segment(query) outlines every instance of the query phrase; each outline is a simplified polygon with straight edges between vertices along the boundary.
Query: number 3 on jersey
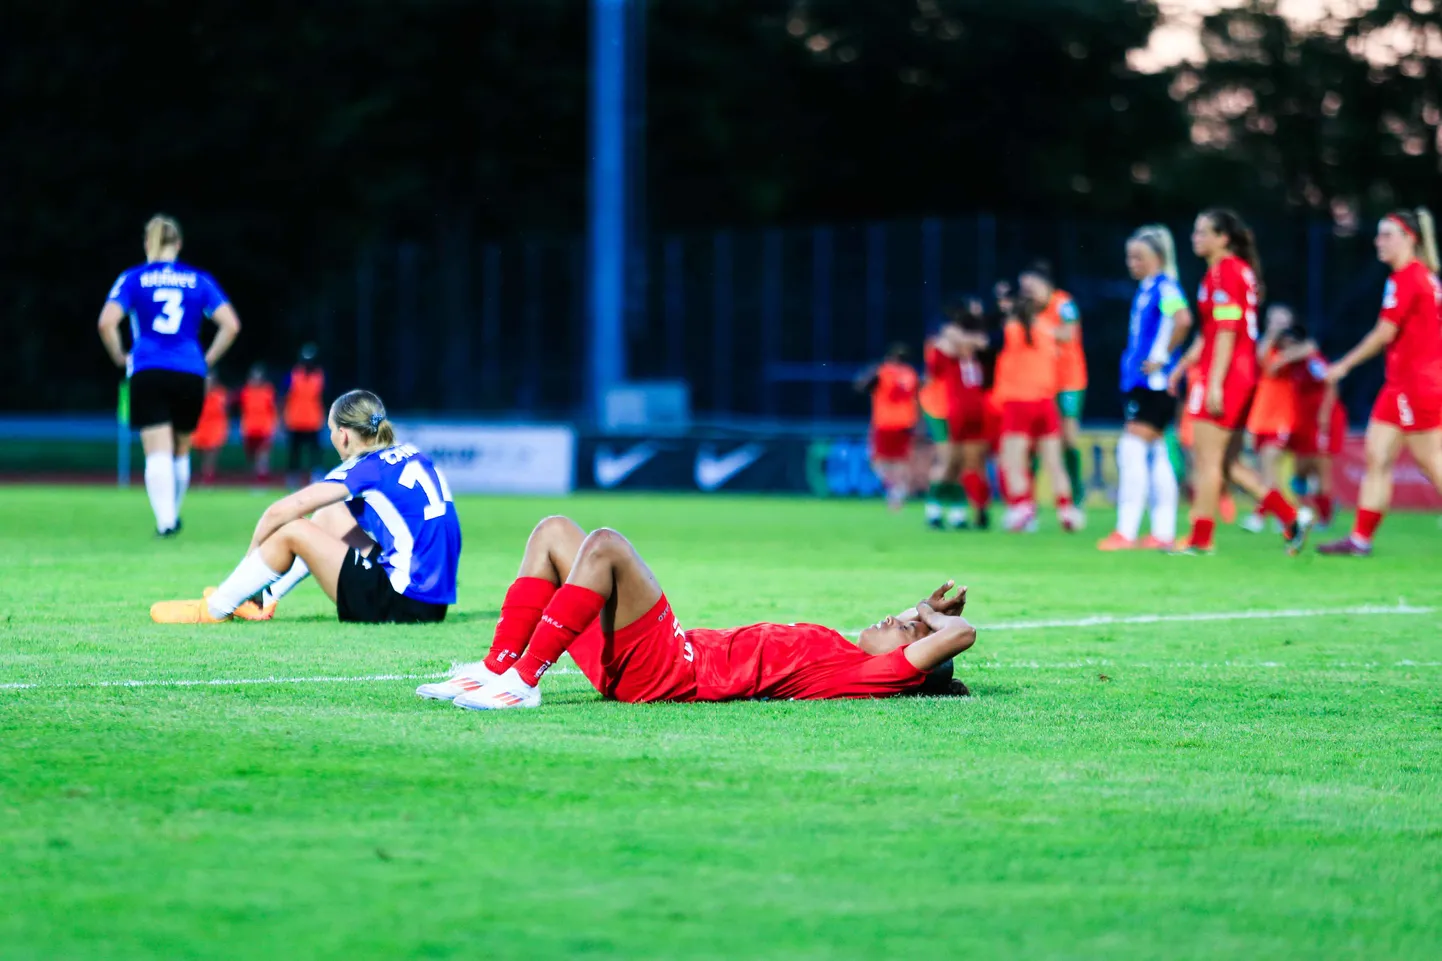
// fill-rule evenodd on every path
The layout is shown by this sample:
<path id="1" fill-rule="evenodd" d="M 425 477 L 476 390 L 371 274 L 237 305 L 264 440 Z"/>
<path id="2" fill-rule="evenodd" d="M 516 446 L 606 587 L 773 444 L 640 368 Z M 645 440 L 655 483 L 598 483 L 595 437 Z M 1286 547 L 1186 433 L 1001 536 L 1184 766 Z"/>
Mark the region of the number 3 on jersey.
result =
<path id="1" fill-rule="evenodd" d="M 430 520 L 442 516 L 447 512 L 446 504 L 452 502 L 453 498 L 447 482 L 439 468 L 435 468 L 435 481 L 439 482 L 439 491 L 436 484 L 420 462 L 412 460 L 404 468 L 398 481 L 401 485 L 409 489 L 414 489 L 418 483 L 430 502 L 423 512 L 424 520 Z"/>
<path id="2" fill-rule="evenodd" d="M 184 293 L 181 289 L 161 288 L 153 291 L 153 302 L 165 304 L 160 315 L 156 315 L 151 327 L 155 332 L 163 334 L 173 334 L 178 332 L 184 319 Z"/>

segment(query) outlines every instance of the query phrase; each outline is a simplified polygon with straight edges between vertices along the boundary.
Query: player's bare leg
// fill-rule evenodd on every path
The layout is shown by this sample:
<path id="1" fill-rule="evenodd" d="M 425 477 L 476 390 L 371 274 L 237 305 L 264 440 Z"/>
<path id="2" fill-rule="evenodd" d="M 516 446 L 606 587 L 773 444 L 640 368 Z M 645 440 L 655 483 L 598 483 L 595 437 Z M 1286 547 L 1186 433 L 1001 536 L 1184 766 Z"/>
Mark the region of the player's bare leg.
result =
<path id="1" fill-rule="evenodd" d="M 1231 434 L 1226 451 L 1226 471 L 1227 479 L 1257 500 L 1257 513 L 1275 516 L 1283 526 L 1283 535 L 1288 553 L 1294 555 L 1300 551 L 1313 524 L 1313 511 L 1305 507 L 1299 509 L 1293 506 L 1277 488 L 1268 485 L 1262 476 L 1239 460 L 1243 438 L 1240 432 Z"/>
<path id="2" fill-rule="evenodd" d="M 285 524 L 247 555 L 221 585 L 202 600 L 159 602 L 151 607 L 151 618 L 158 623 L 220 623 L 236 617 L 243 620 L 268 620 L 270 614 L 251 599 L 276 584 L 301 559 L 329 598 L 335 602 L 340 569 L 349 559 L 351 546 L 313 520 L 299 519 Z"/>
<path id="3" fill-rule="evenodd" d="M 1073 502 L 1073 492 L 1065 464 L 1062 437 L 1054 436 L 1045 437 L 1038 441 L 1038 453 L 1042 466 L 1049 474 L 1055 498 L 1059 522 L 1065 532 L 1073 532 L 1085 527 L 1085 516 Z"/>
<path id="4" fill-rule="evenodd" d="M 171 425 L 167 423 L 141 428 L 140 437 L 145 459 L 144 473 L 146 490 L 155 519 L 157 536 L 172 537 L 177 532 L 178 508 L 176 501 L 176 438 Z"/>
<path id="5" fill-rule="evenodd" d="M 1442 446 L 1442 430 L 1409 436 L 1398 427 L 1374 420 L 1369 422 L 1365 437 L 1366 470 L 1359 492 L 1357 513 L 1353 531 L 1348 537 L 1319 547 L 1319 553 L 1326 555 L 1371 556 L 1372 539 L 1390 503 L 1393 492 L 1393 474 L 1403 446 L 1410 447 L 1419 464 L 1436 486 L 1441 478 L 1436 474 L 1438 451 Z M 1413 448 L 1413 438 L 1423 439 L 1423 443 Z M 1426 443 L 1428 437 L 1435 438 L 1436 448 Z"/>
<path id="6" fill-rule="evenodd" d="M 634 548 L 619 532 L 603 528 L 586 535 L 563 583 L 547 605 L 525 649 L 514 665 L 479 691 L 455 698 L 457 706 L 481 710 L 539 706 L 541 698 L 536 684 L 578 635 L 599 618 L 603 630 L 609 633 L 630 626 L 653 609 L 663 596 L 659 582 Z"/>
<path id="7" fill-rule="evenodd" d="M 1283 452 L 1281 448 L 1275 444 L 1267 444 L 1261 446 L 1257 453 L 1259 471 L 1253 473 L 1263 491 L 1276 488 L 1280 472 L 1280 464 Z M 1265 529 L 1265 516 L 1259 498 L 1253 512 L 1243 519 L 1242 528 L 1253 533 L 1262 533 Z M 1244 470 L 1248 469 L 1238 461 L 1236 467 Z M 1246 486 L 1241 482 L 1237 482 L 1241 486 Z"/>
<path id="8" fill-rule="evenodd" d="M 1036 512 L 1035 506 L 1031 501 L 1031 492 L 1028 459 L 1030 443 L 1026 434 L 1015 433 L 1002 435 L 1000 457 L 1003 475 L 1002 480 L 1009 504 L 1005 526 L 1008 531 L 1019 532 L 1027 529 Z"/>
<path id="9" fill-rule="evenodd" d="M 505 595 L 489 652 L 483 660 L 457 664 L 447 680 L 418 686 L 416 694 L 427 699 L 448 700 L 477 691 L 512 667 L 525 650 L 544 611 L 559 587 L 568 577 L 587 533 L 572 520 L 563 516 L 551 516 L 540 521 L 529 535 L 516 578 Z"/>

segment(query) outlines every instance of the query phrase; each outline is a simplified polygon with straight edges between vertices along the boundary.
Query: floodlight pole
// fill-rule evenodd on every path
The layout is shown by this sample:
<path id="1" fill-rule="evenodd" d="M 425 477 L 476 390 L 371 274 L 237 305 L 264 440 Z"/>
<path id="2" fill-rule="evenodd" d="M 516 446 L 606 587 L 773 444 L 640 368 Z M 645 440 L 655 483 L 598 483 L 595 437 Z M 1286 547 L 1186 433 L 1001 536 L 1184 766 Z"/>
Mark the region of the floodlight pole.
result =
<path id="1" fill-rule="evenodd" d="M 587 352 L 587 404 L 592 419 L 601 420 L 607 391 L 626 379 L 625 321 L 627 300 L 627 259 L 630 252 L 628 141 L 628 84 L 633 81 L 628 68 L 628 35 L 636 0 L 591 0 L 590 154 L 589 167 L 589 340 Z"/>

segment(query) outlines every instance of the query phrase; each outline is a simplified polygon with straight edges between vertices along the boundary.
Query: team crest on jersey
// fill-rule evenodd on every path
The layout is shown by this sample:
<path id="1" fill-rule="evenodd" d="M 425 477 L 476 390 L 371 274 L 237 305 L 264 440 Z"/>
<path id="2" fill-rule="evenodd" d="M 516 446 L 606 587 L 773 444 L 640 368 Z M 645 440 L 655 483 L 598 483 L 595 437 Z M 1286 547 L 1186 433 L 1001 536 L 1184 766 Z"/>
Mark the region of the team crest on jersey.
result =
<path id="1" fill-rule="evenodd" d="M 1384 288 L 1383 305 L 1383 309 L 1391 309 L 1397 307 L 1397 295 L 1396 284 L 1394 280 L 1389 279 Z"/>
<path id="2" fill-rule="evenodd" d="M 1219 304 L 1225 304 L 1229 302 L 1228 296 L 1224 290 L 1218 290 L 1213 297 L 1213 302 Z"/>

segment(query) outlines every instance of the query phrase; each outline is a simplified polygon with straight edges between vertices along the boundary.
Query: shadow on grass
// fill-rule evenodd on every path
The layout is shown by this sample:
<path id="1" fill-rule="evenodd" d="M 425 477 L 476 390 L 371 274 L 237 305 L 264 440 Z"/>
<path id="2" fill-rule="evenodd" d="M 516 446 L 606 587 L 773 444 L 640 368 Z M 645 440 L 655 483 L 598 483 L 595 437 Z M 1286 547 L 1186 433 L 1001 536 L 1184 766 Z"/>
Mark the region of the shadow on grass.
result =
<path id="1" fill-rule="evenodd" d="M 409 627 L 442 627 L 452 624 L 462 624 L 485 621 L 493 621 L 499 618 L 500 610 L 469 610 L 455 611 L 448 611 L 446 620 L 436 625 L 403 625 Z M 275 623 L 336 623 L 336 615 L 322 612 L 280 617 Z M 378 625 L 359 624 L 354 626 L 369 627 L 390 627 L 397 626 L 388 624 Z"/>

